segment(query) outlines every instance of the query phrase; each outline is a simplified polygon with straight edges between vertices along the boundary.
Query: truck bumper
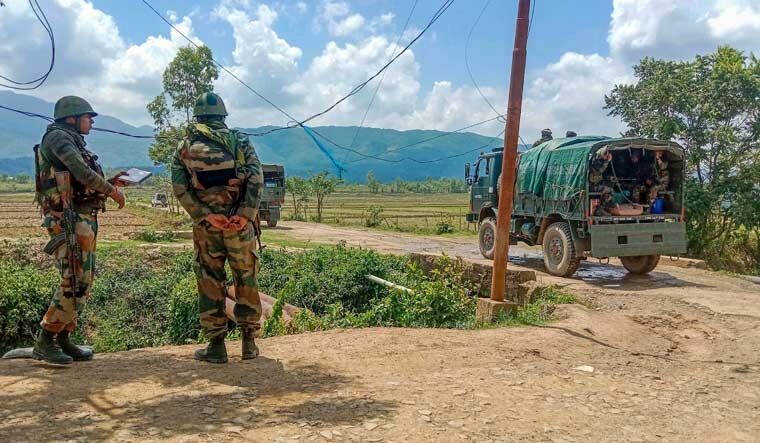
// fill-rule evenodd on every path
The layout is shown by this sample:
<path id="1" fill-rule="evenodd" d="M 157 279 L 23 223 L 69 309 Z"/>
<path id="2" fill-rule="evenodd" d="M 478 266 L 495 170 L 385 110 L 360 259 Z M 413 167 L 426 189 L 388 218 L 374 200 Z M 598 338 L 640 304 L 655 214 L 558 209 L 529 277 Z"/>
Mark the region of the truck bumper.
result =
<path id="1" fill-rule="evenodd" d="M 677 255 L 686 253 L 687 245 L 685 222 L 663 222 L 659 223 L 602 224 L 590 225 L 589 230 L 591 241 L 591 256 L 596 257 L 638 256 L 645 255 Z"/>

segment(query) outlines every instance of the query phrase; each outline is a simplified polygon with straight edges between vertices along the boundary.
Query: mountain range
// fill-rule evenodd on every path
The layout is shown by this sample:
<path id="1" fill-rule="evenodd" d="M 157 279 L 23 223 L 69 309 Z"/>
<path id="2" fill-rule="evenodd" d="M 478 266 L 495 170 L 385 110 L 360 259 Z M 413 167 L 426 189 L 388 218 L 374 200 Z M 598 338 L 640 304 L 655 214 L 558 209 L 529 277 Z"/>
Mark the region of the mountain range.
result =
<path id="1" fill-rule="evenodd" d="M 383 182 L 398 178 L 413 180 L 431 177 L 461 177 L 465 163 L 474 159 L 478 152 L 501 146 L 502 140 L 473 133 L 450 133 L 428 130 L 398 130 L 362 127 L 323 126 L 314 128 L 322 148 L 300 127 L 251 138 L 263 163 L 284 164 L 288 175 L 304 175 L 325 170 L 338 174 L 338 170 L 330 156 L 343 168 L 342 177 L 350 181 L 363 181 L 370 170 Z M 44 120 L 0 109 L 0 174 L 33 173 L 32 148 L 40 139 L 47 124 Z M 87 138 L 88 148 L 95 152 L 104 166 L 110 168 L 133 166 L 146 167 L 154 165 L 147 155 L 151 140 L 131 138 L 116 134 L 93 132 Z M 37 98 L 8 91 L 0 91 L 0 105 L 44 115 L 52 115 L 53 104 Z M 133 126 L 114 117 L 99 114 L 95 126 L 136 135 L 149 135 L 153 134 L 151 126 Z M 247 133 L 263 132 L 273 127 L 240 128 Z M 320 137 L 320 135 L 344 147 L 348 147 L 359 154 L 337 147 Z M 417 163 L 407 158 L 423 161 L 453 157 L 432 163 Z M 362 157 L 362 154 L 379 157 L 390 161 Z"/>

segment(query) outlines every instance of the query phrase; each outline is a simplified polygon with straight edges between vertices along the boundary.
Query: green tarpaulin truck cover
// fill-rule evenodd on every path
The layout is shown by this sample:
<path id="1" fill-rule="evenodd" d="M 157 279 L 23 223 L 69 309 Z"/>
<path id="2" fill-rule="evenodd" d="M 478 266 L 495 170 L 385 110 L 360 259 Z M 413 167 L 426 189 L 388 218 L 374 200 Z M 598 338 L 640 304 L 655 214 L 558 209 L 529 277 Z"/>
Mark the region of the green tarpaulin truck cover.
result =
<path id="1" fill-rule="evenodd" d="M 658 140 L 641 138 L 612 138 L 601 136 L 580 136 L 551 140 L 521 153 L 515 193 L 520 194 L 531 193 L 546 200 L 569 200 L 577 197 L 585 191 L 589 173 L 591 154 L 606 146 L 611 150 L 634 148 L 657 149 L 666 150 L 674 154 L 679 158 L 683 158 L 683 149 L 676 143 Z"/>

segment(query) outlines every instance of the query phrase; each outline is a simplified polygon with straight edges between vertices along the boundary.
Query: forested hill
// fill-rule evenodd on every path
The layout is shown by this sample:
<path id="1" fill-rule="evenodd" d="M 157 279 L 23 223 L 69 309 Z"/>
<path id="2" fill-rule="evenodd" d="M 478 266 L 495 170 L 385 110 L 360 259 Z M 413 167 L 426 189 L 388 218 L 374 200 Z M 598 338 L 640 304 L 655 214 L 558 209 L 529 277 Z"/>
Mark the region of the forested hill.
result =
<path id="1" fill-rule="evenodd" d="M 464 163 L 473 160 L 480 150 L 489 150 L 502 144 L 501 140 L 470 133 L 457 133 L 436 138 L 447 133 L 427 130 L 400 131 L 374 128 L 362 128 L 350 127 L 314 127 L 318 132 L 337 144 L 348 147 L 362 154 L 377 156 L 391 161 L 364 158 L 360 155 L 337 147 L 322 139 L 320 141 L 332 157 L 344 168 L 343 178 L 352 181 L 363 181 L 368 171 L 372 170 L 377 178 L 383 181 L 390 181 L 397 177 L 414 180 L 429 177 L 462 177 Z M 328 157 L 302 129 L 295 128 L 258 137 L 251 137 L 262 162 L 285 164 L 287 175 L 304 175 L 325 170 L 337 173 L 337 168 Z M 40 119 L 28 117 L 0 109 L 0 174 L 32 173 L 33 165 L 31 154 L 32 145 L 38 143 L 47 123 Z M 113 134 L 93 132 L 87 139 L 89 148 L 96 152 L 106 167 L 153 165 L 147 154 L 150 140 L 135 139 Z M 46 115 L 52 114 L 53 104 L 37 98 L 0 90 L 0 104 L 6 106 Z M 135 127 L 113 117 L 99 115 L 96 120 L 96 126 L 139 135 L 151 135 L 152 129 L 147 126 Z M 417 163 L 407 158 L 424 161 L 460 155 L 433 163 Z M 250 133 L 262 132 L 270 127 L 243 129 Z M 461 122 L 463 126 L 470 122 Z"/>

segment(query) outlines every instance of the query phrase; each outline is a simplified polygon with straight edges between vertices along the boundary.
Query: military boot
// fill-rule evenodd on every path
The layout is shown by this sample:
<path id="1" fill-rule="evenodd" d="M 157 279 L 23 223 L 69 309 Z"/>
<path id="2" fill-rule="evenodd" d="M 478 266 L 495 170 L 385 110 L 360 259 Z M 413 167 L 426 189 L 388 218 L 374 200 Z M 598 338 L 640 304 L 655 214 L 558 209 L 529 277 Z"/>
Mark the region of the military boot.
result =
<path id="1" fill-rule="evenodd" d="M 74 361 L 71 356 L 65 354 L 55 339 L 55 333 L 43 329 L 36 340 L 32 355 L 34 359 L 41 360 L 54 364 L 70 364 Z"/>
<path id="2" fill-rule="evenodd" d="M 196 350 L 195 355 L 195 360 L 204 361 L 212 363 L 225 363 L 228 361 L 226 349 L 224 340 L 225 336 L 224 335 L 210 339 L 207 348 Z"/>
<path id="3" fill-rule="evenodd" d="M 91 348 L 74 345 L 70 339 L 70 333 L 67 331 L 62 331 L 57 336 L 57 341 L 63 353 L 73 358 L 74 361 L 90 361 L 93 357 L 94 353 Z"/>
<path id="4" fill-rule="evenodd" d="M 242 330 L 242 360 L 255 359 L 259 354 L 259 349 L 255 343 L 254 336 L 255 332 L 252 330 Z"/>

